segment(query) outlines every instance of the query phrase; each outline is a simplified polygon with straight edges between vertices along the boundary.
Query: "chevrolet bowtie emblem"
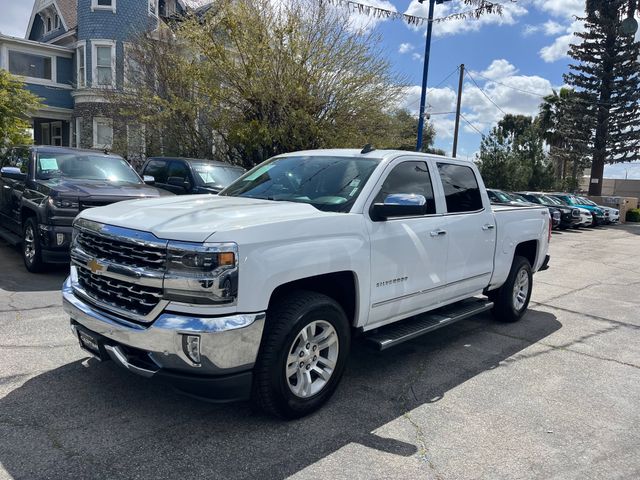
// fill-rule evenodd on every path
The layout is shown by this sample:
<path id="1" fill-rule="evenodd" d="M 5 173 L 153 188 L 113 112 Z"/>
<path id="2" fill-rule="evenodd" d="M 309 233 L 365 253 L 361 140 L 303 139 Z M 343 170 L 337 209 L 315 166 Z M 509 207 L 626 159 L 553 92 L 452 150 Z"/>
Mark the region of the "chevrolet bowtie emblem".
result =
<path id="1" fill-rule="evenodd" d="M 93 274 L 96 274 L 105 270 L 106 266 L 101 263 L 96 259 L 95 258 L 87 262 L 87 266 Z"/>

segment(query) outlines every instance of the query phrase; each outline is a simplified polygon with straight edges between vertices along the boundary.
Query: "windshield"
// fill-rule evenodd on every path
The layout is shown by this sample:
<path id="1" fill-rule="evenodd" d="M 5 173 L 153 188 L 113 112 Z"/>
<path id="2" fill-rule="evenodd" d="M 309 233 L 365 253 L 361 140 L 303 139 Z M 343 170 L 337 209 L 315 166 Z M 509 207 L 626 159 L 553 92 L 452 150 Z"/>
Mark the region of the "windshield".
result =
<path id="1" fill-rule="evenodd" d="M 97 180 L 116 182 L 141 183 L 140 179 L 131 166 L 123 159 L 118 157 L 102 155 L 98 153 L 43 152 L 38 155 L 36 170 L 36 177 L 43 180 L 61 177 L 76 179 Z"/>
<path id="2" fill-rule="evenodd" d="M 572 197 L 567 195 L 562 195 L 564 196 L 554 196 L 553 198 L 557 199 L 560 202 L 564 205 L 574 206 L 576 204 Z"/>
<path id="3" fill-rule="evenodd" d="M 511 193 L 509 194 L 508 194 L 513 200 L 519 203 L 528 203 L 530 202 L 523 197 L 517 194 Z"/>
<path id="4" fill-rule="evenodd" d="M 192 166 L 197 180 L 202 184 L 208 186 L 223 188 L 231 184 L 243 174 L 244 170 L 238 167 L 228 166 L 214 165 L 203 163 L 194 163 Z"/>
<path id="5" fill-rule="evenodd" d="M 542 195 L 538 197 L 541 201 L 545 203 L 559 206 L 563 206 L 563 203 L 553 197 L 545 195 Z"/>
<path id="6" fill-rule="evenodd" d="M 593 206 L 597 206 L 597 204 L 592 201 L 587 199 L 583 197 L 577 197 L 578 200 L 581 204 Z"/>
<path id="7" fill-rule="evenodd" d="M 323 211 L 348 212 L 370 176 L 378 164 L 378 159 L 346 157 L 312 156 L 296 156 L 270 159 L 254 168 L 221 192 L 220 195 L 265 199 L 279 201 L 307 203 Z"/>
<path id="8" fill-rule="evenodd" d="M 493 195 L 501 202 L 508 203 L 513 201 L 506 193 L 499 190 L 492 190 Z"/>

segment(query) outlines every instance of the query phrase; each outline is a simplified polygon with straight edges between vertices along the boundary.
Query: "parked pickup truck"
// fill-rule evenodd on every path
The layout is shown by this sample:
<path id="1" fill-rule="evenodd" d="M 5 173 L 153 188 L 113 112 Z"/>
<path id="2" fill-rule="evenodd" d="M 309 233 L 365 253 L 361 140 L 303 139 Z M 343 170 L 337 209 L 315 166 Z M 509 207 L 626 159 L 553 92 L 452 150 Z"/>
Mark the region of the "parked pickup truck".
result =
<path id="1" fill-rule="evenodd" d="M 137 375 L 164 379 L 181 391 L 222 401 L 251 398 L 265 410 L 285 418 L 300 417 L 317 409 L 333 394 L 343 373 L 353 335 L 362 335 L 380 350 L 490 309 L 499 321 L 511 322 L 520 319 L 527 309 L 532 289 L 532 273 L 547 267 L 550 221 L 547 206 L 491 207 L 482 179 L 473 163 L 448 158 L 403 151 L 324 150 L 293 153 L 274 157 L 246 173 L 217 196 L 183 196 L 121 204 L 82 211 L 75 221 L 71 273 L 63 288 L 64 306 L 82 348 L 101 359 L 111 359 Z"/>
<path id="2" fill-rule="evenodd" d="M 73 219 L 81 210 L 125 200 L 173 195 L 145 184 L 129 164 L 119 156 L 92 150 L 81 150 L 72 148 L 48 146 L 26 146 L 12 148 L 0 163 L 0 237 L 13 244 L 21 246 L 25 267 L 31 272 L 40 272 L 47 263 L 68 263 Z"/>

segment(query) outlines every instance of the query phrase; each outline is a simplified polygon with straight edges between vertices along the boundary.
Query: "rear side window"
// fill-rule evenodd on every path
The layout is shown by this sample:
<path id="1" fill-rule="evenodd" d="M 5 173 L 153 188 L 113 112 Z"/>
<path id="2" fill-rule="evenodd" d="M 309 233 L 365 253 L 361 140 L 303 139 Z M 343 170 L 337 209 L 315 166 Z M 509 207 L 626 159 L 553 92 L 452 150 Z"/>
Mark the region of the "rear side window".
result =
<path id="1" fill-rule="evenodd" d="M 178 178 L 187 181 L 189 176 L 189 172 L 188 168 L 184 162 L 178 161 L 172 161 L 170 167 L 168 175 L 169 178 L 173 177 Z"/>
<path id="2" fill-rule="evenodd" d="M 443 185 L 448 213 L 455 213 L 472 212 L 480 210 L 483 208 L 482 200 L 478 183 L 473 171 L 470 167 L 459 165 L 442 163 L 438 163 L 438 170 Z"/>
<path id="3" fill-rule="evenodd" d="M 410 194 L 423 195 L 427 203 L 427 214 L 435 214 L 435 203 L 432 185 L 427 163 L 418 161 L 406 161 L 394 167 L 383 183 L 380 191 L 376 197 L 373 203 L 383 203 L 388 196 L 394 194 Z"/>
<path id="4" fill-rule="evenodd" d="M 166 183 L 167 177 L 167 172 L 168 162 L 160 160 L 150 160 L 144 170 L 143 175 L 153 176 L 156 182 L 161 183 Z"/>

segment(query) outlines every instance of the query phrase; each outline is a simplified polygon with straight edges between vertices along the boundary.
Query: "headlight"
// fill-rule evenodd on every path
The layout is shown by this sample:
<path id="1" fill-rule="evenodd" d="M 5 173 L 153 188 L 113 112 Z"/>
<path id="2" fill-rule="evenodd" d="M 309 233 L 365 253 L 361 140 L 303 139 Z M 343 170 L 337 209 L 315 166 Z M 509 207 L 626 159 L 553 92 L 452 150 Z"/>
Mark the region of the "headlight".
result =
<path id="1" fill-rule="evenodd" d="M 238 275 L 238 252 L 237 245 L 232 243 L 216 244 L 201 244 L 181 242 L 169 242 L 167 249 L 167 265 L 164 283 L 164 297 L 169 300 L 195 304 L 233 304 L 237 298 Z"/>
<path id="2" fill-rule="evenodd" d="M 49 205 L 53 206 L 57 208 L 70 209 L 79 209 L 79 203 L 78 199 L 68 198 L 55 198 L 49 197 L 48 201 Z"/>

